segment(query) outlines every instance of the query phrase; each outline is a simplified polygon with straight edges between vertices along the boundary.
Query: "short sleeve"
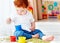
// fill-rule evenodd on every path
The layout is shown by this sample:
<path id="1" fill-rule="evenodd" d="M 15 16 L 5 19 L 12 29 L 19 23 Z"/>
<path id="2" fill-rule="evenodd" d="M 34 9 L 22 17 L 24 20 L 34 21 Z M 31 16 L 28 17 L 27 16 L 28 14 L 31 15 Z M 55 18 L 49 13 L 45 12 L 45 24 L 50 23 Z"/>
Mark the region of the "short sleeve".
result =
<path id="1" fill-rule="evenodd" d="M 35 21 L 32 13 L 30 12 L 29 11 L 30 17 L 30 21 L 33 22 Z"/>

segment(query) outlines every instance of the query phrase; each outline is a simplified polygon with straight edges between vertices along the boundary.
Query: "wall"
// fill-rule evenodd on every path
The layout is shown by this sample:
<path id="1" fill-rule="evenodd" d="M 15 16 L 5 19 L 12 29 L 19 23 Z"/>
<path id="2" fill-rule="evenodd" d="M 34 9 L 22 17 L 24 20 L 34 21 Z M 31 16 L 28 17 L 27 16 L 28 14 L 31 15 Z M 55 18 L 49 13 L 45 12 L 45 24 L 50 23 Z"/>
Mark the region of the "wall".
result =
<path id="1" fill-rule="evenodd" d="M 14 28 L 13 26 L 15 25 L 12 24 L 8 24 L 10 25 L 6 24 L 6 19 L 9 17 L 15 15 L 13 14 L 17 14 L 15 13 L 16 11 L 14 8 L 13 4 L 13 0 L 0 0 L 0 36 L 3 35 L 13 35 L 9 33 L 13 33 L 12 32 Z"/>

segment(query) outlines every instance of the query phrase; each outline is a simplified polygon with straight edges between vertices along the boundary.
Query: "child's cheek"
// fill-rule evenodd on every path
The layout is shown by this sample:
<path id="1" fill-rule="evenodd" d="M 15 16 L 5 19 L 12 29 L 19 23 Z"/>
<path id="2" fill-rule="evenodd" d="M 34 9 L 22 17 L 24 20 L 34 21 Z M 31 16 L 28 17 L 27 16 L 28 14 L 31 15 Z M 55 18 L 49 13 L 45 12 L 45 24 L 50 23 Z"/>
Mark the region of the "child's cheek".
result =
<path id="1" fill-rule="evenodd" d="M 21 13 L 18 9 L 17 12 L 19 15 Z"/>

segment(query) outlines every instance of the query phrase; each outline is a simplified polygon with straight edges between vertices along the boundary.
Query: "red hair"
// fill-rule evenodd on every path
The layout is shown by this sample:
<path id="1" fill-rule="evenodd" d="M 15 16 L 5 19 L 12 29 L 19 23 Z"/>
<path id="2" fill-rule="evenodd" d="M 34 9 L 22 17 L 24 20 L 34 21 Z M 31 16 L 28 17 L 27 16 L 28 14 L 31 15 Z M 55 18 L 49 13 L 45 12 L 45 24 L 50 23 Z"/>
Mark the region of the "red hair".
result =
<path id="1" fill-rule="evenodd" d="M 15 6 L 19 7 L 23 7 L 27 8 L 28 6 L 28 0 L 15 0 L 14 3 Z"/>

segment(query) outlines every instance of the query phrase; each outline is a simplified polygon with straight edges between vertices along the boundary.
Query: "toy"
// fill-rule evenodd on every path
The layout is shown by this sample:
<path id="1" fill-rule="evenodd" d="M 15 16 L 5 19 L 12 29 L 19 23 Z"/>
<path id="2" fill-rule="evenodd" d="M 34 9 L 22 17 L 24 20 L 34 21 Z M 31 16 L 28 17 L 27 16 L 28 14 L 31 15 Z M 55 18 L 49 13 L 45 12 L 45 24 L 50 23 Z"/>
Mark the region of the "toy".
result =
<path id="1" fill-rule="evenodd" d="M 46 8 L 43 4 L 42 7 L 42 9 L 46 10 Z"/>
<path id="2" fill-rule="evenodd" d="M 43 11 L 42 15 L 42 19 L 47 19 L 47 13 L 46 8 L 43 4 L 42 7 L 42 13 Z"/>
<path id="3" fill-rule="evenodd" d="M 42 7 L 42 11 L 43 15 L 42 13 L 42 18 L 46 18 L 47 16 L 47 14 L 48 16 L 48 17 L 52 18 L 50 17 L 55 18 L 59 15 L 57 14 L 60 14 L 60 2 L 58 1 L 52 1 L 48 0 L 50 1 L 45 1 L 41 2 L 43 3 Z M 46 15 L 45 16 L 45 14 L 46 14 Z M 51 15 L 49 15 L 48 14 L 49 14 Z M 59 17 L 58 16 L 58 18 L 59 18 Z"/>
<path id="4" fill-rule="evenodd" d="M 26 43 L 26 37 L 21 36 L 19 37 L 18 38 L 18 43 Z"/>
<path id="5" fill-rule="evenodd" d="M 59 14 L 59 11 L 56 11 L 56 14 Z"/>
<path id="6" fill-rule="evenodd" d="M 52 14 L 49 14 L 49 16 L 52 16 Z"/>
<path id="7" fill-rule="evenodd" d="M 43 4 L 42 7 L 43 8 L 45 8 Z"/>
<path id="8" fill-rule="evenodd" d="M 57 7 L 58 5 L 58 3 L 56 2 L 54 2 L 54 7 Z"/>
<path id="9" fill-rule="evenodd" d="M 57 19 L 60 20 L 60 13 L 58 16 L 57 14 Z"/>
<path id="10" fill-rule="evenodd" d="M 17 32 L 18 31 L 22 29 L 21 25 L 17 25 L 19 26 L 15 26 Z"/>
<path id="11" fill-rule="evenodd" d="M 30 7 L 27 9 L 32 13 L 33 13 L 33 9 L 34 8 Z"/>
<path id="12" fill-rule="evenodd" d="M 12 42 L 16 42 L 16 37 L 14 36 L 10 36 L 10 41 Z"/>
<path id="13" fill-rule="evenodd" d="M 46 14 L 42 14 L 42 19 L 47 19 L 48 17 L 48 15 Z"/>
<path id="14" fill-rule="evenodd" d="M 42 12 L 44 12 L 44 9 L 42 9 Z"/>
<path id="15" fill-rule="evenodd" d="M 51 3 L 49 6 L 48 4 L 48 9 L 51 10 L 53 10 L 54 7 Z"/>

